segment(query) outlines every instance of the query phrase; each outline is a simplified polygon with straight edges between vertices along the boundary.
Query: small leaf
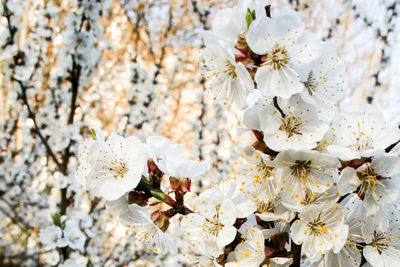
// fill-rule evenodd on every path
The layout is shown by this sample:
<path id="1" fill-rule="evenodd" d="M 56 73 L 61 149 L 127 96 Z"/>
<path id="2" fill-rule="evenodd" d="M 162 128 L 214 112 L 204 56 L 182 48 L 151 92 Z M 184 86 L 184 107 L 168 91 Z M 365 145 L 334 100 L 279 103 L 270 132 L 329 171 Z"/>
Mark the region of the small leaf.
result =
<path id="1" fill-rule="evenodd" d="M 250 10 L 248 7 L 246 15 L 247 28 L 249 28 L 251 23 L 253 22 L 251 21 L 254 21 L 256 17 L 255 14 L 255 10 Z"/>
<path id="2" fill-rule="evenodd" d="M 54 225 L 58 226 L 62 226 L 61 223 L 61 215 L 58 213 L 53 214 L 51 215 Z"/>
<path id="3" fill-rule="evenodd" d="M 161 192 L 153 190 L 150 191 L 151 195 L 160 200 L 164 202 L 165 202 L 166 198 L 165 194 Z"/>
<path id="4" fill-rule="evenodd" d="M 95 140 L 97 140 L 96 133 L 94 129 L 91 129 L 92 138 Z"/>

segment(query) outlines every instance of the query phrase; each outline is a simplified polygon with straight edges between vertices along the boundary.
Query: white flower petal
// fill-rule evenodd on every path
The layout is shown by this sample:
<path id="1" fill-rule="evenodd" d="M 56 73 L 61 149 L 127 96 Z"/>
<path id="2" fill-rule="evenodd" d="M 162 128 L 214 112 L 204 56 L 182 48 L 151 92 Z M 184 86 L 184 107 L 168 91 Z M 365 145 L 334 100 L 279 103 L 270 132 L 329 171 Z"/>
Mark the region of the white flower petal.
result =
<path id="1" fill-rule="evenodd" d="M 227 199 L 223 201 L 219 209 L 219 219 L 222 224 L 226 226 L 233 225 L 236 220 L 236 209 L 234 204 L 231 199 Z"/>
<path id="2" fill-rule="evenodd" d="M 218 233 L 217 240 L 217 244 L 219 248 L 222 248 L 231 243 L 234 239 L 236 235 L 237 231 L 235 227 L 231 226 L 224 226 Z"/>
<path id="3" fill-rule="evenodd" d="M 361 182 L 357 175 L 356 171 L 352 168 L 351 167 L 347 167 L 342 170 L 337 183 L 338 190 L 339 192 L 342 196 L 352 192 L 356 191 Z"/>
<path id="4" fill-rule="evenodd" d="M 363 255 L 370 264 L 375 267 L 385 267 L 384 262 L 381 256 L 375 247 L 371 246 L 365 246 L 363 250 Z"/>

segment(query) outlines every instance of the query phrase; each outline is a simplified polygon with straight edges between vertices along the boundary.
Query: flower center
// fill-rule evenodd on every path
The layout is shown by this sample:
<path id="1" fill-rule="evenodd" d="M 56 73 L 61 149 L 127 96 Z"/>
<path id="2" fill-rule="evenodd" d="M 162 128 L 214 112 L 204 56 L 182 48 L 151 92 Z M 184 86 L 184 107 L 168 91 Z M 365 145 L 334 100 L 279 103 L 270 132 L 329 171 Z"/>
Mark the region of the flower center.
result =
<path id="1" fill-rule="evenodd" d="M 125 177 L 124 176 L 128 171 L 128 169 L 125 162 L 121 161 L 117 162 L 113 162 L 115 163 L 111 165 L 109 169 L 112 173 L 113 172 L 115 180 L 116 180 L 120 177 L 121 178 Z"/>
<path id="2" fill-rule="evenodd" d="M 358 178 L 360 179 L 361 183 L 357 192 L 360 196 L 364 196 L 368 192 L 372 193 L 376 191 L 375 187 L 381 185 L 383 185 L 378 181 L 384 179 L 386 178 L 384 178 L 376 175 L 371 165 L 369 164 L 368 164 L 366 169 L 360 172 L 357 172 Z"/>
<path id="3" fill-rule="evenodd" d="M 219 221 L 217 216 L 214 216 L 214 218 L 210 220 L 207 219 L 204 223 L 202 227 L 202 229 L 206 232 L 210 233 L 212 235 L 217 236 L 220 230 L 222 230 L 223 226 Z"/>
<path id="4" fill-rule="evenodd" d="M 319 215 L 317 219 L 313 221 L 308 223 L 307 225 L 310 231 L 310 234 L 315 236 L 319 236 L 323 234 L 326 234 L 328 231 L 326 224 L 319 218 Z"/>
<path id="5" fill-rule="evenodd" d="M 305 206 L 311 205 L 311 204 L 315 203 L 317 195 L 313 193 L 312 193 L 307 190 L 306 196 L 301 199 L 300 200 L 301 204 Z"/>
<path id="6" fill-rule="evenodd" d="M 260 177 L 264 179 L 273 175 L 273 170 L 274 168 L 267 165 L 266 164 L 262 159 L 256 166 L 258 174 L 258 177 Z"/>
<path id="7" fill-rule="evenodd" d="M 356 138 L 356 141 L 352 146 L 355 150 L 360 151 L 364 151 L 369 149 L 373 149 L 374 148 L 372 144 L 372 139 L 368 136 L 361 132 L 359 135 L 360 136 Z"/>
<path id="8" fill-rule="evenodd" d="M 389 244 L 390 238 L 386 237 L 384 233 L 380 233 L 374 232 L 374 237 L 372 241 L 371 245 L 377 249 L 380 254 L 381 254 L 383 250 L 389 247 L 388 242 Z"/>
<path id="9" fill-rule="evenodd" d="M 260 213 L 273 213 L 275 208 L 273 202 L 271 201 L 266 202 L 262 201 L 257 201 L 257 212 Z"/>
<path id="10" fill-rule="evenodd" d="M 225 67 L 224 72 L 225 73 L 232 78 L 236 78 L 237 76 L 236 72 L 235 71 L 235 66 L 228 60 L 225 61 L 226 65 L 226 69 Z"/>
<path id="11" fill-rule="evenodd" d="M 302 122 L 300 118 L 299 117 L 295 117 L 290 113 L 281 119 L 282 124 L 278 130 L 285 131 L 288 138 L 292 137 L 295 133 L 297 135 L 301 135 L 303 134 L 299 131 L 302 127 Z"/>
<path id="12" fill-rule="evenodd" d="M 316 83 L 316 79 L 313 75 L 313 73 L 311 70 L 308 75 L 307 81 L 303 83 L 309 94 L 311 96 L 313 95 L 317 86 Z"/>
<path id="13" fill-rule="evenodd" d="M 357 124 L 358 131 L 358 136 L 353 144 L 352 144 L 348 146 L 358 151 L 363 151 L 374 148 L 372 138 L 363 131 L 363 127 L 361 125 L 359 121 Z"/>
<path id="14" fill-rule="evenodd" d="M 309 172 L 311 168 L 311 160 L 304 161 L 298 160 L 296 160 L 296 164 L 290 167 L 290 168 L 292 172 L 290 173 L 294 176 L 303 178 L 306 177 Z"/>
<path id="15" fill-rule="evenodd" d="M 280 47 L 276 45 L 273 50 L 266 54 L 264 63 L 262 63 L 262 66 L 267 65 L 271 65 L 274 70 L 278 70 L 280 69 L 287 64 L 287 62 L 289 59 L 287 52 L 284 46 Z"/>

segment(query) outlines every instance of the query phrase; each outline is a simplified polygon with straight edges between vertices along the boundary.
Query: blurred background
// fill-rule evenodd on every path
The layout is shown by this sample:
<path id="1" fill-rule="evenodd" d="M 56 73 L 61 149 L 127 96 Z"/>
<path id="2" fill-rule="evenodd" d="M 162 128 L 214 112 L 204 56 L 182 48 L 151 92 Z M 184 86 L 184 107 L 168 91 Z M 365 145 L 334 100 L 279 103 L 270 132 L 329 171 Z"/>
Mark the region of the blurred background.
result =
<path id="1" fill-rule="evenodd" d="M 186 153 L 191 158 L 208 160 L 213 166 L 208 175 L 193 187 L 195 192 L 230 175 L 234 158 L 239 114 L 234 110 L 215 102 L 200 74 L 202 41 L 202 32 L 210 28 L 212 19 L 220 9 L 234 6 L 237 1 L 208 1 L 172 0 L 168 1 L 82 0 L 1 0 L 0 13 L 0 198 L 0 266 L 180 266 L 185 264 L 185 255 L 162 256 L 147 252 L 137 240 L 105 210 L 104 202 L 85 192 L 84 182 L 74 179 L 79 142 L 90 136 L 90 128 L 99 128 L 110 134 L 135 135 L 143 140 L 149 135 L 161 135 L 179 143 L 186 143 Z M 275 0 L 264 2 L 272 5 L 272 16 L 287 8 L 298 9 L 308 28 L 324 41 L 335 42 L 339 55 L 345 64 L 348 89 L 345 100 L 340 103 L 340 110 L 351 111 L 369 103 L 379 107 L 391 125 L 400 125 L 400 3 L 396 0 L 308 0 L 293 1 Z M 63 248 L 46 246 L 41 242 L 40 229 L 70 221 L 76 222 L 80 228 L 71 234 L 71 244 Z M 178 246 L 184 247 L 177 224 L 169 229 L 177 239 Z"/>

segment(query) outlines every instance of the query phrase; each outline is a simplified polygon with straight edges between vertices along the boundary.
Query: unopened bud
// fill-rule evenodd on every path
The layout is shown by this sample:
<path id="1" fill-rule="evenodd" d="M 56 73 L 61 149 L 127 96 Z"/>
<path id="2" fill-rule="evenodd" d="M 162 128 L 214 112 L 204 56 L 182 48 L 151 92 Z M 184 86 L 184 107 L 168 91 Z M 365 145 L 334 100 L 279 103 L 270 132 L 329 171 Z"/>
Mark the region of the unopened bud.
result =
<path id="1" fill-rule="evenodd" d="M 151 217 L 154 223 L 164 232 L 166 231 L 170 223 L 169 221 L 169 217 L 165 215 L 159 211 L 156 211 L 151 214 Z"/>
<path id="2" fill-rule="evenodd" d="M 182 192 L 180 193 L 185 193 L 188 191 L 190 191 L 191 184 L 191 180 L 188 178 L 182 178 L 170 177 L 170 183 L 173 190 L 179 190 Z"/>

